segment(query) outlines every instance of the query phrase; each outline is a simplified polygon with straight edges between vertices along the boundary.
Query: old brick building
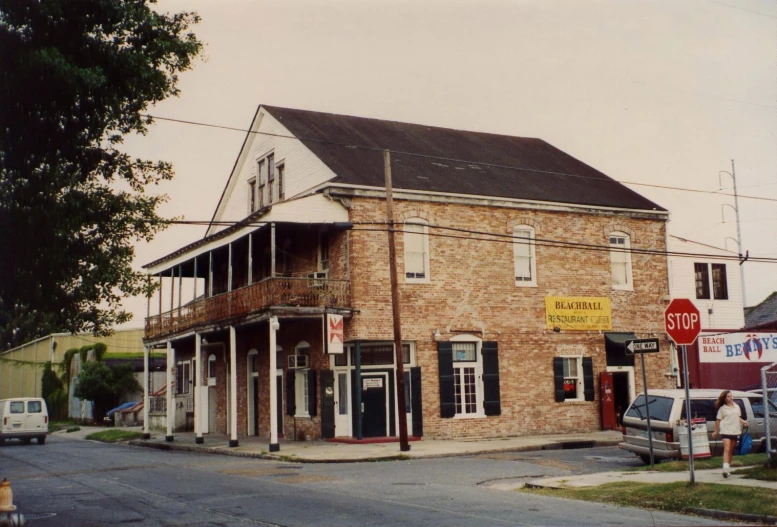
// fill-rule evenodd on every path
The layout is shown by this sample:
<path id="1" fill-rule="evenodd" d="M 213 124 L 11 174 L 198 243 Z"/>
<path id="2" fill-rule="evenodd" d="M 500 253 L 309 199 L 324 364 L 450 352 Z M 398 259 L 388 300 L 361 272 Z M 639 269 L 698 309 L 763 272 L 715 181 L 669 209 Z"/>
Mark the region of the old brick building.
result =
<path id="1" fill-rule="evenodd" d="M 277 437 L 296 438 L 394 436 L 404 418 L 412 435 L 437 438 L 482 437 L 598 430 L 601 426 L 601 406 L 625 406 L 641 388 L 641 370 L 623 350 L 626 338 L 664 336 L 662 315 L 668 299 L 665 210 L 594 169 L 541 140 L 495 135 L 260 105 L 205 238 L 146 266 L 162 287 L 145 324 L 148 347 L 168 347 L 176 378 L 176 409 L 193 408 L 198 442 L 209 433 L 230 433 L 234 445 L 243 434 L 270 436 L 271 448 L 277 448 Z M 384 177 L 383 149 L 391 152 L 405 379 L 405 408 L 397 406 Z M 671 387 L 668 353 L 647 358 L 649 386 Z M 336 345 L 342 320 L 343 354 Z"/>

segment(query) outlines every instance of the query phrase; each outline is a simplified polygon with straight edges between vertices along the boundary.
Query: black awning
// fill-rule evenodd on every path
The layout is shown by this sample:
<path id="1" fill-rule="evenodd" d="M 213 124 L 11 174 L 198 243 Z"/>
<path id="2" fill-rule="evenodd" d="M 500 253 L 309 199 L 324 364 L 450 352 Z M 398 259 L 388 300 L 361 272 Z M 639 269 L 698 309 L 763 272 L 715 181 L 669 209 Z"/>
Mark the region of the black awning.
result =
<path id="1" fill-rule="evenodd" d="M 637 339 L 636 335 L 632 332 L 605 332 L 605 346 L 607 366 L 634 366 L 634 355 L 626 355 L 625 344 L 626 340 L 633 340 Z"/>

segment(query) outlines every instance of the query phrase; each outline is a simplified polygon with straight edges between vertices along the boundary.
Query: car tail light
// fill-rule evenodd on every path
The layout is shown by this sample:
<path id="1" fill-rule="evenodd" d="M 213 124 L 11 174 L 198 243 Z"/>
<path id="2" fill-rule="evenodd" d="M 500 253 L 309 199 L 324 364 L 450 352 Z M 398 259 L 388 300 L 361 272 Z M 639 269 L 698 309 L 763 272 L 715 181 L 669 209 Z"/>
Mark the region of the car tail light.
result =
<path id="1" fill-rule="evenodd" d="M 621 429 L 623 435 L 625 436 L 627 433 L 626 426 L 622 424 Z"/>
<path id="2" fill-rule="evenodd" d="M 670 432 L 666 432 L 666 442 L 669 443 L 673 442 L 673 434 L 670 430 Z"/>
<path id="3" fill-rule="evenodd" d="M 44 424 L 48 424 L 48 416 L 44 416 Z"/>
<path id="4" fill-rule="evenodd" d="M 6 416 L 4 419 L 3 425 L 4 423 L 4 426 L 8 426 L 7 425 L 8 418 Z"/>

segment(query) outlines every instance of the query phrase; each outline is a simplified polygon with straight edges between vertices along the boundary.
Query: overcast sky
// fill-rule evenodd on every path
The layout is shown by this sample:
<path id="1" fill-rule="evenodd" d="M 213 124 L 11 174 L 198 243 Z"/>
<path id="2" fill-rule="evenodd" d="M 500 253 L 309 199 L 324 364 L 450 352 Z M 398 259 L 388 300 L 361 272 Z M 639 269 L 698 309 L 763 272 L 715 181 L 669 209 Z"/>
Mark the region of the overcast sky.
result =
<path id="1" fill-rule="evenodd" d="M 672 211 L 668 233 L 735 251 L 737 234 L 733 197 L 658 188 L 649 185 L 719 191 L 719 171 L 731 172 L 731 159 L 735 159 L 743 248 L 753 256 L 777 256 L 777 6 L 772 0 L 472 0 L 278 1 L 268 0 L 158 0 L 159 11 L 197 11 L 203 19 L 193 30 L 206 45 L 204 58 L 180 78 L 181 96 L 150 109 L 154 115 L 246 129 L 259 104 L 264 104 L 543 139 Z M 134 155 L 171 161 L 177 178 L 158 187 L 171 198 L 160 212 L 190 220 L 210 220 L 246 134 L 158 120 L 147 137 L 128 139 L 126 149 Z M 153 242 L 137 246 L 138 267 L 203 237 L 204 227 L 178 226 L 161 233 Z M 777 264 L 745 263 L 746 302 L 752 306 L 777 289 Z M 140 299 L 126 304 L 136 315 L 130 326 L 140 326 L 146 314 L 146 302 Z M 732 177 L 723 175 L 723 192 L 732 192 Z"/>

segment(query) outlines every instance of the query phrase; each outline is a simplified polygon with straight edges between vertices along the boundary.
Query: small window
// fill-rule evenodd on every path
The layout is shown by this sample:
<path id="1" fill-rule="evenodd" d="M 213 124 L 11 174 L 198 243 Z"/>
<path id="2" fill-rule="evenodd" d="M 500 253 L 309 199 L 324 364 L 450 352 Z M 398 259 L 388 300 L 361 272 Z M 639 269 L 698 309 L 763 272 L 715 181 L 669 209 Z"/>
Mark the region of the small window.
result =
<path id="1" fill-rule="evenodd" d="M 404 263 L 405 267 L 406 281 L 411 282 L 427 282 L 429 278 L 428 227 L 423 220 L 418 219 L 414 219 L 405 223 L 404 228 Z"/>
<path id="2" fill-rule="evenodd" d="M 266 174 L 266 166 L 265 159 L 262 159 L 257 162 L 257 173 L 256 177 L 257 183 L 257 193 L 256 204 L 258 208 L 264 207 L 265 203 Z"/>
<path id="3" fill-rule="evenodd" d="M 23 414 L 25 406 L 23 401 L 14 401 L 10 403 L 10 413 L 13 414 Z"/>
<path id="4" fill-rule="evenodd" d="M 215 355 L 210 355 L 208 359 L 208 366 L 207 370 L 208 374 L 208 385 L 215 385 L 216 379 L 216 359 Z"/>
<path id="5" fill-rule="evenodd" d="M 704 263 L 694 263 L 694 268 L 696 291 L 696 299 L 710 299 L 709 280 L 709 271 L 708 264 Z"/>
<path id="6" fill-rule="evenodd" d="M 338 354 L 334 355 L 335 359 L 335 366 L 338 367 L 343 367 L 348 365 L 348 353 L 340 353 L 342 354 Z"/>
<path id="7" fill-rule="evenodd" d="M 249 213 L 252 213 L 256 211 L 256 178 L 253 178 L 248 181 L 248 195 L 249 209 Z"/>
<path id="8" fill-rule="evenodd" d="M 712 280 L 713 298 L 719 300 L 728 300 L 727 284 L 726 269 L 726 264 L 711 264 L 712 272 Z"/>
<path id="9" fill-rule="evenodd" d="M 523 226 L 517 226 L 513 232 L 513 243 L 515 274 L 515 282 L 517 286 L 532 286 L 536 285 L 536 279 L 535 275 L 536 271 L 535 254 L 534 231 L 531 227 Z"/>
<path id="10" fill-rule="evenodd" d="M 348 415 L 348 373 L 338 373 L 338 413 L 341 415 Z"/>
<path id="11" fill-rule="evenodd" d="M 582 357 L 563 357 L 563 387 L 565 400 L 583 400 L 583 395 Z"/>
<path id="12" fill-rule="evenodd" d="M 629 290 L 633 290 L 630 246 L 630 240 L 627 234 L 621 233 L 614 233 L 609 236 L 610 255 L 612 282 L 613 289 Z"/>
<path id="13" fill-rule="evenodd" d="M 276 184 L 278 191 L 278 201 L 283 201 L 285 198 L 284 177 L 285 173 L 285 164 L 278 164 L 276 167 L 277 176 L 277 180 Z"/>
<path id="14" fill-rule="evenodd" d="M 42 406 L 41 401 L 28 401 L 27 404 L 27 412 L 30 413 L 41 413 L 42 411 Z"/>
<path id="15" fill-rule="evenodd" d="M 329 239 L 327 233 L 320 233 L 319 237 L 318 258 L 318 271 L 327 271 L 329 268 Z"/>

